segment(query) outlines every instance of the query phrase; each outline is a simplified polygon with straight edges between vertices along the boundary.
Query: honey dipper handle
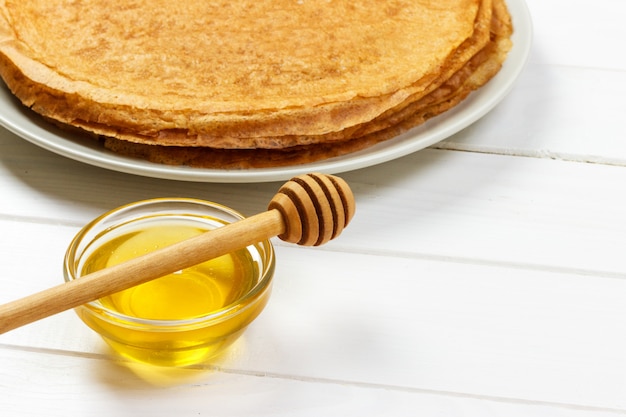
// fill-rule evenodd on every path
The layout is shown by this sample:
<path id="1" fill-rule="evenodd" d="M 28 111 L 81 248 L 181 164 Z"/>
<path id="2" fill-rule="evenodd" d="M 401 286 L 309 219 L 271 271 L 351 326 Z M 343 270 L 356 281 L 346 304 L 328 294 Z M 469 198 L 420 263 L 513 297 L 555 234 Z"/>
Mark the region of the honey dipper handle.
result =
<path id="1" fill-rule="evenodd" d="M 280 188 L 278 193 L 272 200 L 266 212 L 232 223 L 106 269 L 101 270 L 15 301 L 0 306 L 0 334 L 32 322 L 106 296 L 229 253 L 255 243 L 277 236 L 288 242 L 311 246 L 323 244 L 339 235 L 351 220 L 355 210 L 354 196 L 348 185 L 340 178 L 330 175 L 312 173 L 293 178 Z"/>
<path id="2" fill-rule="evenodd" d="M 250 245 L 284 233 L 286 228 L 283 216 L 278 210 L 270 210 L 232 223 L 117 265 L 90 274 L 8 303 L 0 306 L 0 334 L 125 289 L 232 252 Z"/>

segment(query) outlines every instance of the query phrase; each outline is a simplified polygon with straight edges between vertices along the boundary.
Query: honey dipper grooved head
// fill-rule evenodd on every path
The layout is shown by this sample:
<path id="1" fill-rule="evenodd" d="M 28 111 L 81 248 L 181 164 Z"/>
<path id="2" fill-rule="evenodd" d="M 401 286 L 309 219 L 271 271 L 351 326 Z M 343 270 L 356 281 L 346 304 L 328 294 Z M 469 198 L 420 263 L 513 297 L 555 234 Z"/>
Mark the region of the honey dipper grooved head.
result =
<path id="1" fill-rule="evenodd" d="M 293 178 L 281 187 L 270 203 L 268 209 L 276 209 L 281 212 L 286 223 L 286 231 L 278 237 L 285 241 L 307 246 L 315 246 L 323 244 L 338 236 L 349 223 L 355 213 L 355 203 L 353 194 L 347 183 L 341 178 L 331 175 L 316 173 L 310 173 Z"/>

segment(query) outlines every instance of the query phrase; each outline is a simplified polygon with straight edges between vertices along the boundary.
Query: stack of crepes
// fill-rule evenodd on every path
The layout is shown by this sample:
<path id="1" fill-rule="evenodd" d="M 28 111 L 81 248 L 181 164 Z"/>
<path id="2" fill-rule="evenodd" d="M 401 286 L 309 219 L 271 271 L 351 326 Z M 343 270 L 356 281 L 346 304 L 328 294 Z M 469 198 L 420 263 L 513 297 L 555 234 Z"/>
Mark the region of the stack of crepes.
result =
<path id="1" fill-rule="evenodd" d="M 226 1 L 192 0 L 177 2 L 167 0 L 0 0 L 0 74 L 14 95 L 36 113 L 64 128 L 80 130 L 100 139 L 109 150 L 155 162 L 209 168 L 240 169 L 301 164 L 348 154 L 390 139 L 455 106 L 497 74 L 511 47 L 512 22 L 504 0 L 230 0 Z"/>

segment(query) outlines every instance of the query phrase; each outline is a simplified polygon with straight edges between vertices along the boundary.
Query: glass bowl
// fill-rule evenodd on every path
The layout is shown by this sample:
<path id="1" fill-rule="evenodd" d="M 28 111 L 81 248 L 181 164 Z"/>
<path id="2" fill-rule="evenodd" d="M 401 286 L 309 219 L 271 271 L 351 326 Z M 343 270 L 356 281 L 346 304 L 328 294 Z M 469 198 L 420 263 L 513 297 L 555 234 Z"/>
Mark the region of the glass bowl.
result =
<path id="1" fill-rule="evenodd" d="M 75 311 L 85 324 L 96 332 L 121 356 L 137 361 L 162 366 L 187 366 L 203 362 L 221 353 L 238 338 L 264 308 L 270 296 L 275 264 L 274 250 L 270 241 L 266 240 L 232 253 L 77 307 Z M 78 279 L 84 275 L 178 241 L 242 219 L 243 215 L 227 207 L 214 203 L 195 199 L 175 198 L 164 198 L 141 201 L 120 207 L 102 215 L 85 226 L 75 237 L 67 250 L 64 262 L 64 277 L 66 281 Z"/>

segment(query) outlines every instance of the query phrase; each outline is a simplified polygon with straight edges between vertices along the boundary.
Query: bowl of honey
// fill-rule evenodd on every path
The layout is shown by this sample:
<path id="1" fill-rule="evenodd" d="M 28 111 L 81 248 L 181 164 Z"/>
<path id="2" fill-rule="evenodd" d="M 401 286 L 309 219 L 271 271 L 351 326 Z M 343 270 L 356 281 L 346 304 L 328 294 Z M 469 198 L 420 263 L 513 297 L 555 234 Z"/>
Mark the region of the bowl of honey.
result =
<path id="1" fill-rule="evenodd" d="M 75 311 L 84 323 L 99 334 L 115 352 L 128 359 L 160 366 L 187 366 L 205 362 L 221 353 L 239 337 L 265 307 L 270 296 L 275 264 L 274 250 L 270 241 L 266 240 L 194 266 L 173 273 L 77 307 Z M 115 209 L 95 219 L 80 230 L 68 247 L 64 261 L 64 279 L 70 281 L 104 268 L 110 267 L 146 253 L 242 219 L 243 215 L 229 208 L 212 202 L 183 198 L 162 198 L 136 202 Z"/>

